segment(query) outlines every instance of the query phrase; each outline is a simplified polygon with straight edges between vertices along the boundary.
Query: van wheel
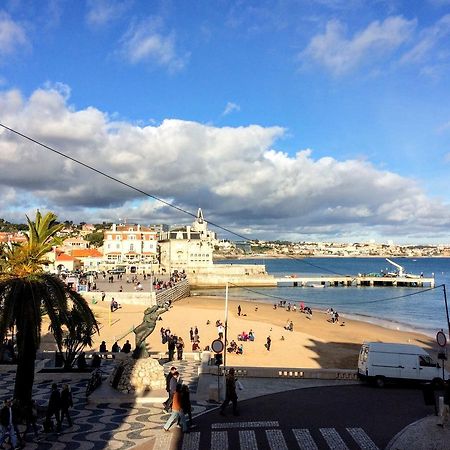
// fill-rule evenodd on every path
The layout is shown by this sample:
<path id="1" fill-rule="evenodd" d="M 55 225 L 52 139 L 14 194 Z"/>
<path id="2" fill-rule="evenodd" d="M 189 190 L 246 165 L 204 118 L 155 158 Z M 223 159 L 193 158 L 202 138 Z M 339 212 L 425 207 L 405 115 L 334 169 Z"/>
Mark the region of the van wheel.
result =
<path id="1" fill-rule="evenodd" d="M 385 385 L 385 378 L 381 376 L 377 376 L 374 381 L 375 382 L 375 386 L 379 388 L 383 388 Z"/>
<path id="2" fill-rule="evenodd" d="M 438 389 L 443 387 L 443 380 L 439 378 L 436 378 L 432 380 L 432 385 L 434 389 Z"/>

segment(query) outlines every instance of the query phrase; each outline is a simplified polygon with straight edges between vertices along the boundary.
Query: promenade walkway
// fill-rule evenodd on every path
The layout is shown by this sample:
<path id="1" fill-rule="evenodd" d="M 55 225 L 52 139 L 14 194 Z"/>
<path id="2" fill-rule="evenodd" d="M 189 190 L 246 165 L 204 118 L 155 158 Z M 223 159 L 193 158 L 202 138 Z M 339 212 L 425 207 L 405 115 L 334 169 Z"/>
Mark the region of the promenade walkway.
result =
<path id="1" fill-rule="evenodd" d="M 218 404 L 208 402 L 207 388 L 216 381 L 216 376 L 208 375 L 209 379 L 198 384 L 198 361 L 165 362 L 165 372 L 173 363 L 179 367 L 184 382 L 190 386 L 193 403 L 193 415 L 198 417 L 199 426 L 186 435 L 181 435 L 181 430 L 174 427 L 170 433 L 163 433 L 162 426 L 168 417 L 160 404 L 142 404 L 123 402 L 86 403 L 85 388 L 89 374 L 77 375 L 78 379 L 70 374 L 56 376 L 50 373 L 39 373 L 36 378 L 34 396 L 40 406 L 45 406 L 48 400 L 51 383 L 70 383 L 74 399 L 74 408 L 70 411 L 75 424 L 70 428 L 64 423 L 62 433 L 40 434 L 40 441 L 27 443 L 26 449 L 97 449 L 176 450 L 200 450 L 205 447 L 216 450 L 240 449 L 245 450 L 302 449 L 355 450 L 362 449 L 377 450 L 377 436 L 373 436 L 373 430 L 358 426 L 313 426 L 303 419 L 292 423 L 290 427 L 285 426 L 286 418 L 272 410 L 280 398 L 285 405 L 286 399 L 298 395 L 298 389 L 305 388 L 303 401 L 308 398 L 311 387 L 320 389 L 321 395 L 313 394 L 312 404 L 316 404 L 322 412 L 316 417 L 327 416 L 327 390 L 337 386 L 358 387 L 358 382 L 338 380 L 308 380 L 274 379 L 268 383 L 267 379 L 245 378 L 241 380 L 244 388 L 239 394 L 239 402 L 258 402 L 252 407 L 243 407 L 243 417 L 222 418 L 214 411 Z M 435 416 L 428 416 L 406 427 L 392 439 L 387 448 L 391 450 L 419 450 L 424 449 L 449 450 L 450 428 L 437 428 Z M 14 369 L 0 366 L 0 399 L 11 396 L 14 383 Z M 112 370 L 113 362 L 107 360 L 101 368 L 107 373 Z M 270 394 L 272 399 L 277 398 L 276 402 L 257 399 Z M 282 393 L 293 390 L 292 394 Z"/>

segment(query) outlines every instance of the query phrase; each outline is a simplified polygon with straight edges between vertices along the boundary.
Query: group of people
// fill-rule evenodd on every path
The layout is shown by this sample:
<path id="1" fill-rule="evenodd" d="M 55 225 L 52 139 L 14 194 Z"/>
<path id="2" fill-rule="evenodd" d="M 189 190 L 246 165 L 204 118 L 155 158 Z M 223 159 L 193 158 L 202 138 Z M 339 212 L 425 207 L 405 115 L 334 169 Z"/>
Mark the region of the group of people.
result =
<path id="1" fill-rule="evenodd" d="M 338 323 L 339 321 L 339 313 L 332 308 L 328 308 L 326 312 L 330 317 L 329 317 L 328 321 L 332 323 Z"/>
<path id="2" fill-rule="evenodd" d="M 115 341 L 111 348 L 111 352 L 113 353 L 117 353 L 121 352 L 127 354 L 131 352 L 131 345 L 128 339 L 126 341 L 122 348 L 120 346 L 118 342 L 119 341 Z M 102 353 L 107 353 L 108 351 L 107 346 L 105 341 L 102 341 L 101 345 L 99 347 L 99 352 Z"/>
<path id="3" fill-rule="evenodd" d="M 200 349 L 200 344 L 199 331 L 197 326 L 193 327 L 190 327 L 189 336 L 190 334 L 190 340 L 192 347 L 192 351 L 199 351 Z"/>
<path id="4" fill-rule="evenodd" d="M 174 361 L 175 350 L 177 354 L 177 360 L 183 360 L 183 355 L 185 344 L 183 338 L 172 333 L 171 330 L 168 328 L 161 327 L 160 332 L 162 344 L 167 344 L 168 348 L 168 357 L 169 361 Z"/>
<path id="5" fill-rule="evenodd" d="M 285 326 L 284 325 L 284 329 L 285 329 L 292 332 L 293 330 L 294 332 L 294 325 L 292 320 L 288 320 Z"/>
<path id="6" fill-rule="evenodd" d="M 188 385 L 182 383 L 181 377 L 179 372 L 175 366 L 172 366 L 169 372 L 166 376 L 166 390 L 168 394 L 167 400 L 163 404 L 165 412 L 170 412 L 171 414 L 167 421 L 162 428 L 166 431 L 169 431 L 170 427 L 175 423 L 179 423 L 182 429 L 183 433 L 189 432 L 189 429 L 194 427 L 192 420 L 192 410 L 190 398 L 190 393 Z M 189 421 L 186 420 L 186 416 L 188 416 Z"/>
<path id="7" fill-rule="evenodd" d="M 255 336 L 251 328 L 250 330 L 247 334 L 244 330 L 241 334 L 240 333 L 237 337 L 238 341 L 253 341 L 255 340 Z"/>
<path id="8" fill-rule="evenodd" d="M 231 353 L 235 353 L 239 355 L 242 355 L 244 350 L 243 344 L 241 344 L 238 346 L 236 342 L 233 340 L 232 340 L 229 345 L 227 349 L 228 352 Z"/>
<path id="9" fill-rule="evenodd" d="M 3 444 L 9 439 L 10 444 L 14 450 L 24 447 L 26 442 L 27 436 L 31 430 L 34 434 L 35 439 L 39 437 L 38 414 L 36 402 L 33 400 L 25 406 L 14 399 L 5 399 L 0 409 L 0 447 L 3 448 Z M 53 383 L 43 426 L 44 432 L 61 431 L 64 419 L 66 419 L 69 427 L 73 424 L 69 411 L 73 404 L 72 394 L 68 384 L 64 384 L 60 392 L 57 384 Z M 19 429 L 19 424 L 25 424 L 25 429 L 21 433 Z M 56 431 L 53 419 L 54 417 L 56 420 Z"/>

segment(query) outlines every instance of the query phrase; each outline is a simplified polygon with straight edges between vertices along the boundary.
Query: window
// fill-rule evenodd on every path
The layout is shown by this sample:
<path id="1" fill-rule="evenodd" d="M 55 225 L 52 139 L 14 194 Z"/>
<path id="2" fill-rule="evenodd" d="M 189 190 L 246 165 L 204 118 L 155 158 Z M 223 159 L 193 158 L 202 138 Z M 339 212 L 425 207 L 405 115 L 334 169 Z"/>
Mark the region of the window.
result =
<path id="1" fill-rule="evenodd" d="M 134 250 L 134 244 L 130 244 L 130 252 L 133 252 Z"/>
<path id="2" fill-rule="evenodd" d="M 437 365 L 432 359 L 430 356 L 419 356 L 419 363 L 421 367 L 437 367 Z"/>

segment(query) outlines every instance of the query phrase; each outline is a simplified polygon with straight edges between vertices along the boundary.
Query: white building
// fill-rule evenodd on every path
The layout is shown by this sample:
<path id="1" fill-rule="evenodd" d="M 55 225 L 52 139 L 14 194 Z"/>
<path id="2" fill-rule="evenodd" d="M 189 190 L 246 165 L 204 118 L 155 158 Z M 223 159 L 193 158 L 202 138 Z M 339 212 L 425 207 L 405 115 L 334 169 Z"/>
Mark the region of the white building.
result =
<path id="1" fill-rule="evenodd" d="M 213 252 L 216 241 L 216 233 L 207 229 L 207 221 L 204 220 L 202 211 L 199 207 L 196 219 L 191 226 L 185 226 L 175 227 L 167 232 L 162 233 L 160 243 L 160 264 L 163 271 L 169 273 L 175 270 L 185 270 L 188 272 L 200 268 L 208 267 L 213 265 Z"/>
<path id="2" fill-rule="evenodd" d="M 103 251 L 105 264 L 123 265 L 129 267 L 131 272 L 136 272 L 138 267 L 142 269 L 151 267 L 154 264 L 158 264 L 158 233 L 154 229 L 138 225 L 129 225 L 131 224 L 119 225 L 113 224 L 111 230 L 104 231 L 104 240 Z"/>

